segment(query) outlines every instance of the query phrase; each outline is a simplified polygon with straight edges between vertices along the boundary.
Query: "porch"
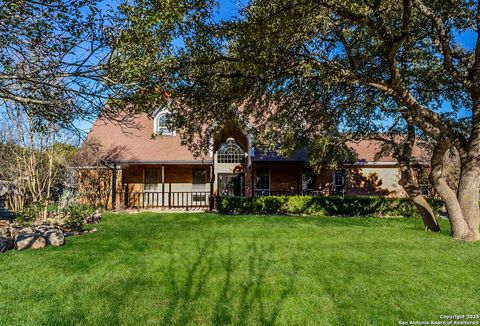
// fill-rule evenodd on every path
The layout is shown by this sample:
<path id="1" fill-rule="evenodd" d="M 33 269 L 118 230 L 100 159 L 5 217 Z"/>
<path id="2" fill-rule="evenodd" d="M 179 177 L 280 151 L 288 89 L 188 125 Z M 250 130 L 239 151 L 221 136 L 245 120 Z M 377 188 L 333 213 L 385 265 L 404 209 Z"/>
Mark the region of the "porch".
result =
<path id="1" fill-rule="evenodd" d="M 189 162 L 184 164 L 167 163 L 159 164 L 124 164 L 121 169 L 121 179 L 113 183 L 117 185 L 112 200 L 114 209 L 136 209 L 157 208 L 164 209 L 181 208 L 186 210 L 195 209 L 208 209 L 213 208 L 211 170 L 213 165 L 203 162 Z"/>

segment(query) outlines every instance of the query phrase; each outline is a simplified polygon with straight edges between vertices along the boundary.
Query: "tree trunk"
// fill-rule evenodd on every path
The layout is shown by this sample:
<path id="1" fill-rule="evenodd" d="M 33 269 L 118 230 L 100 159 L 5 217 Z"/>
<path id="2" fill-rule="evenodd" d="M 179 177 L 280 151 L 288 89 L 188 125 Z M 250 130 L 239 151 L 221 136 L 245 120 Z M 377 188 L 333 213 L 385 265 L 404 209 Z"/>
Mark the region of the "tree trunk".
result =
<path id="1" fill-rule="evenodd" d="M 406 164 L 401 162 L 400 165 L 400 169 L 401 177 L 399 182 L 406 192 L 409 197 L 413 202 L 417 208 L 422 218 L 426 230 L 434 232 L 439 232 L 440 228 L 435 216 L 433 209 L 424 197 L 421 192 L 419 188 L 418 183 L 414 177 L 412 169 Z"/>
<path id="2" fill-rule="evenodd" d="M 430 178 L 436 190 L 445 203 L 447 210 L 451 226 L 451 234 L 456 239 L 471 241 L 475 241 L 480 240 L 479 227 L 480 210 L 478 205 L 479 183 L 478 167 L 470 166 L 462 161 L 462 173 L 459 184 L 458 196 L 449 186 L 443 176 L 443 157 L 450 147 L 450 142 L 446 140 L 438 141 L 432 155 Z"/>
<path id="3" fill-rule="evenodd" d="M 468 162 L 463 165 L 457 194 L 460 206 L 462 210 L 463 217 L 466 224 L 466 229 L 462 237 L 465 240 L 476 241 L 480 240 L 480 230 L 479 232 L 480 220 L 479 193 L 480 189 L 480 167 L 475 159 L 471 159 L 467 158 Z"/>
<path id="4" fill-rule="evenodd" d="M 399 183 L 404 189 L 409 197 L 417 208 L 425 226 L 425 229 L 434 232 L 439 232 L 440 228 L 436 220 L 434 212 L 432 208 L 420 191 L 417 180 L 414 176 L 413 171 L 411 167 L 412 151 L 416 141 L 416 137 L 415 128 L 410 119 L 407 118 L 407 137 L 401 146 L 395 146 L 394 154 L 396 157 L 400 165 L 400 171 L 401 177 Z"/>

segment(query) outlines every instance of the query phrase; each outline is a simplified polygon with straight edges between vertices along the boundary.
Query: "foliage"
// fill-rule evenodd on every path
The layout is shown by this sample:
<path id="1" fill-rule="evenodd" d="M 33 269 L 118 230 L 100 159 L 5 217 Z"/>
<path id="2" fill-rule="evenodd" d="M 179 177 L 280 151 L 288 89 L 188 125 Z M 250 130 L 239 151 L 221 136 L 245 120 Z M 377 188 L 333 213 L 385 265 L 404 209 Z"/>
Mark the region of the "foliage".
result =
<path id="1" fill-rule="evenodd" d="M 12 189 L 7 195 L 7 201 L 10 208 L 16 210 L 36 202 L 48 202 L 56 199 L 64 185 L 67 167 L 72 161 L 77 149 L 70 144 L 72 141 L 69 134 L 58 124 L 44 119 L 32 117 L 24 113 L 21 108 L 6 107 L 5 115 L 0 118 L 1 125 L 0 130 L 0 179 L 11 185 Z"/>
<path id="2" fill-rule="evenodd" d="M 285 196 L 281 197 L 269 196 L 264 196 L 260 197 L 220 197 L 218 201 L 218 209 L 220 213 L 225 214 L 297 214 L 337 216 L 380 216 L 411 217 L 419 217 L 418 211 L 412 202 L 407 198 L 388 198 L 380 196 L 336 196 L 322 197 L 300 196 Z M 437 215 L 444 204 L 440 200 L 430 199 L 429 202 Z"/>
<path id="3" fill-rule="evenodd" d="M 87 205 L 83 204 L 84 205 L 72 205 L 67 207 L 62 210 L 66 213 L 65 226 L 72 230 L 78 231 L 82 230 L 85 223 L 86 218 L 91 215 L 95 212 L 95 207 L 91 205 Z"/>
<path id="4" fill-rule="evenodd" d="M 43 217 L 43 215 L 45 207 L 44 203 L 40 202 L 35 202 L 15 212 L 15 222 L 21 225 L 31 225 L 34 221 Z"/>
<path id="5" fill-rule="evenodd" d="M 335 169 L 339 164 L 349 164 L 356 162 L 358 155 L 347 145 L 342 137 L 334 137 L 330 136 L 328 137 L 319 137 L 315 139 L 310 143 L 309 160 L 309 165 L 315 169 L 313 170 L 319 171 L 323 168 L 331 168 Z"/>
<path id="6" fill-rule="evenodd" d="M 271 216 L 225 216 L 217 214 L 148 213 L 130 214 L 105 214 L 96 233 L 68 238 L 65 247 L 50 247 L 37 251 L 8 252 L 0 256 L 0 291 L 5 298 L 21 298 L 21 300 L 0 300 L 0 325 L 60 325 L 67 324 L 90 325 L 135 325 L 144 320 L 153 325 L 260 325 L 395 325 L 400 320 L 438 320 L 441 313 L 461 315 L 468 311 L 477 311 L 480 282 L 477 265 L 470 262 L 480 260 L 479 244 L 455 242 L 448 236 L 448 222 L 441 220 L 442 233 L 419 236 L 422 223 L 420 219 L 397 219 Z"/>
<path id="7" fill-rule="evenodd" d="M 98 6 L 98 0 L 83 0 L 79 1 L 63 0 L 46 0 L 42 1 L 22 0 L 4 0 L 0 7 L 0 33 L 2 41 L 0 45 L 0 97 L 5 105 L 12 106 L 19 105 L 30 117 L 39 117 L 62 124 L 63 127 L 70 127 L 75 120 L 93 118 L 102 110 L 104 114 L 109 115 L 108 108 L 103 109 L 104 103 L 107 99 L 115 97 L 115 88 L 107 83 L 104 66 L 107 62 L 112 51 L 111 45 L 114 34 L 108 19 Z"/>
<path id="8" fill-rule="evenodd" d="M 354 133 L 379 133 L 393 129 L 407 120 L 432 142 L 434 148 L 432 156 L 432 182 L 447 206 L 455 239 L 480 240 L 480 209 L 472 199 L 480 190 L 480 119 L 475 118 L 480 115 L 480 41 L 468 47 L 459 36 L 470 35 L 478 39 L 480 2 L 476 0 L 441 1 L 427 0 L 383 1 L 343 0 L 251 0 L 241 11 L 240 15 L 230 20 L 217 22 L 204 12 L 207 6 L 197 8 L 194 4 L 180 14 L 186 22 L 196 21 L 189 30 L 178 28 L 177 37 L 183 45 L 178 50 L 173 43 L 168 52 L 154 37 L 143 42 L 120 41 L 119 53 L 150 68 L 129 80 L 136 85 L 132 91 L 140 95 L 142 89 L 159 89 L 171 95 L 172 120 L 186 143 L 197 151 L 207 152 L 210 139 L 225 125 L 237 120 L 250 126 L 259 144 L 268 148 L 294 148 L 300 143 L 334 133 L 340 129 Z M 152 34 L 164 25 L 164 19 L 154 20 L 155 11 L 149 11 L 151 3 L 136 2 L 127 16 L 128 28 Z M 459 153 L 462 168 L 456 194 L 446 182 L 443 173 L 443 156 L 453 145 Z M 146 13 L 148 25 L 130 19 L 131 12 Z"/>

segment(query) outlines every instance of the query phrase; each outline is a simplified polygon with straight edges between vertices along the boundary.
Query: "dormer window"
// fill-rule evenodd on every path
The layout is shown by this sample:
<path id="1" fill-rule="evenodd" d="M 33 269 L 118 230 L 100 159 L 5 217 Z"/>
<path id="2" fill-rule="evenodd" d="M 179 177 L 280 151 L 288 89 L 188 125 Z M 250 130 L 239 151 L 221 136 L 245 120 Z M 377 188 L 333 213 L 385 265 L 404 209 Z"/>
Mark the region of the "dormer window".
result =
<path id="1" fill-rule="evenodd" d="M 154 129 L 156 134 L 164 136 L 170 136 L 175 135 L 175 132 L 171 130 L 168 126 L 167 121 L 167 113 L 164 111 L 159 111 L 156 115 L 154 121 Z"/>

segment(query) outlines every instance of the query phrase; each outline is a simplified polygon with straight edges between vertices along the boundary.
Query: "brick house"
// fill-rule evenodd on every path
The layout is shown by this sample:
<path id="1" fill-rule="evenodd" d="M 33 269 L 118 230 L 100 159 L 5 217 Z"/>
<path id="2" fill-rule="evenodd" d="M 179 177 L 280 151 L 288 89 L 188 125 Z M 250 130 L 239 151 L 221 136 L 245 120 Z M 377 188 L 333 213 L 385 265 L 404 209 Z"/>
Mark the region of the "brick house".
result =
<path id="1" fill-rule="evenodd" d="M 105 164 L 112 170 L 115 188 L 111 198 L 116 208 L 141 207 L 208 207 L 213 204 L 211 198 L 218 196 L 311 195 L 368 195 L 405 196 L 398 183 L 399 177 L 398 163 L 391 157 L 384 157 L 376 161 L 374 157 L 381 145 L 374 141 L 364 141 L 348 145 L 358 152 L 359 161 L 354 164 L 333 169 L 324 169 L 318 174 L 308 167 L 308 151 L 302 150 L 288 158 L 281 157 L 273 153 L 263 153 L 252 146 L 252 136 L 247 132 L 233 128 L 226 128 L 213 142 L 210 152 L 204 157 L 196 157 L 184 146 L 176 132 L 168 129 L 165 123 L 165 113 L 159 110 L 153 118 L 144 113 L 136 118 L 136 122 L 141 128 L 125 128 L 99 117 L 94 124 L 87 138 L 87 142 L 93 141 L 102 145 L 105 151 L 116 152 L 116 157 Z M 425 155 L 420 148 L 416 147 L 413 154 L 419 162 L 425 161 Z M 159 137 L 151 137 L 156 133 L 161 133 Z"/>

